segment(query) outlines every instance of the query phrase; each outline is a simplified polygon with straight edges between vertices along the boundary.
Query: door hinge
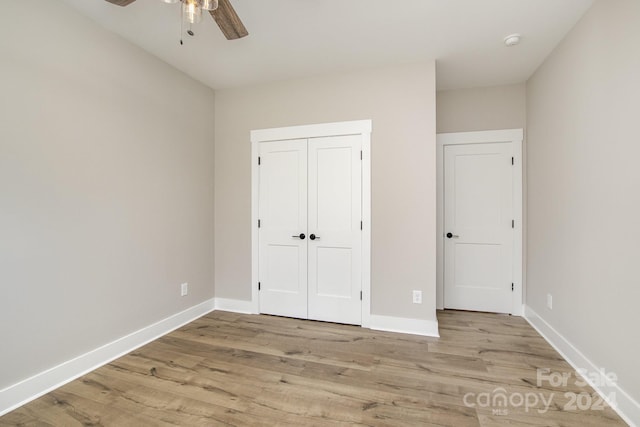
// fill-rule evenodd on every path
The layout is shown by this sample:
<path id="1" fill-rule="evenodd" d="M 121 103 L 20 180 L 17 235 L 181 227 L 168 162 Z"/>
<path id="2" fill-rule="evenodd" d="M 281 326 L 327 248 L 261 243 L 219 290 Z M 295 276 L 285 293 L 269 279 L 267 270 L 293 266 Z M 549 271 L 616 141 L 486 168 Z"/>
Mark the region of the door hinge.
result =
<path id="1" fill-rule="evenodd" d="M 512 229 L 515 228 L 515 220 L 512 220 Z"/>
<path id="2" fill-rule="evenodd" d="M 360 159 L 363 160 L 363 152 L 361 149 L 360 154 Z"/>
<path id="3" fill-rule="evenodd" d="M 360 291 L 360 298 L 361 302 L 363 298 L 363 293 L 364 292 Z"/>
<path id="4" fill-rule="evenodd" d="M 511 286 L 511 290 L 514 291 L 514 283 L 512 283 Z"/>
<path id="5" fill-rule="evenodd" d="M 261 158 L 259 155 L 258 160 L 258 165 L 261 165 Z"/>
<path id="6" fill-rule="evenodd" d="M 261 282 L 258 282 L 258 289 L 260 292 L 261 288 Z"/>
<path id="7" fill-rule="evenodd" d="M 511 164 L 514 165 L 514 157 L 511 157 Z"/>
<path id="8" fill-rule="evenodd" d="M 363 229 L 363 221 L 360 221 L 360 227 L 362 231 Z"/>
<path id="9" fill-rule="evenodd" d="M 261 221 L 262 220 L 258 219 L 258 228 L 262 227 L 261 226 Z"/>

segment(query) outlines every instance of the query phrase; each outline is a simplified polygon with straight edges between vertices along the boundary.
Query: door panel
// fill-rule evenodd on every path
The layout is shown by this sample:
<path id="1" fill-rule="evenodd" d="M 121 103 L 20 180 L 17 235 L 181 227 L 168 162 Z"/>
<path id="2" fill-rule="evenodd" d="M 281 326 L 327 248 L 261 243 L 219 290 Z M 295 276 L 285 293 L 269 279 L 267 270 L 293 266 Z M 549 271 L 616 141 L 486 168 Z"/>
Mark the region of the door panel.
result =
<path id="1" fill-rule="evenodd" d="M 352 292 L 352 261 L 351 257 L 352 251 L 350 248 L 320 247 L 315 251 L 317 258 L 316 262 L 317 270 L 317 287 L 316 294 L 321 297 L 338 298 L 351 298 Z"/>
<path id="2" fill-rule="evenodd" d="M 444 232 L 454 234 L 451 238 L 445 237 L 444 302 L 446 308 L 508 313 L 512 311 L 512 275 L 513 231 L 512 227 L 513 211 L 513 181 L 511 160 L 512 146 L 508 143 L 489 143 L 485 144 L 453 145 L 444 147 L 444 205 Z"/>
<path id="3" fill-rule="evenodd" d="M 326 146 L 330 141 L 324 140 L 325 146 L 319 146 L 323 141 L 313 140 L 311 156 L 315 156 L 315 161 L 310 174 L 312 178 L 310 184 L 316 187 L 310 196 L 315 196 L 316 216 L 316 228 L 326 230 L 351 230 L 352 224 L 352 167 L 353 149 L 349 146 L 332 146 L 336 143 Z"/>
<path id="4" fill-rule="evenodd" d="M 356 324 L 361 324 L 361 231 L 360 227 L 361 213 L 361 136 L 339 136 L 338 137 L 314 138 L 309 140 L 309 173 L 308 232 L 320 238 L 308 241 L 309 253 L 308 261 L 309 285 L 308 306 L 310 319 Z"/>
<path id="5" fill-rule="evenodd" d="M 501 174 L 507 165 L 500 166 L 504 159 L 501 153 L 473 153 L 455 153 L 454 158 L 454 184 L 455 196 L 453 208 L 454 224 L 461 227 L 471 228 L 477 230 L 491 230 L 498 227 L 502 220 L 501 191 L 496 191 L 500 186 Z M 469 151 L 470 147 L 465 147 L 465 151 Z"/>
<path id="6" fill-rule="evenodd" d="M 261 222 L 259 232 L 259 262 L 261 289 L 260 294 L 260 311 L 264 313 L 303 318 L 307 318 L 307 240 L 294 237 L 307 232 L 307 147 L 306 140 L 260 143 L 260 159 L 259 217 Z"/>
<path id="7" fill-rule="evenodd" d="M 270 280 L 266 281 L 264 289 L 273 292 L 281 292 L 298 294 L 301 284 L 298 268 L 291 268 L 291 266 L 295 266 L 300 263 L 301 255 L 301 247 L 296 245 L 283 245 L 271 244 L 266 246 L 266 275 Z"/>

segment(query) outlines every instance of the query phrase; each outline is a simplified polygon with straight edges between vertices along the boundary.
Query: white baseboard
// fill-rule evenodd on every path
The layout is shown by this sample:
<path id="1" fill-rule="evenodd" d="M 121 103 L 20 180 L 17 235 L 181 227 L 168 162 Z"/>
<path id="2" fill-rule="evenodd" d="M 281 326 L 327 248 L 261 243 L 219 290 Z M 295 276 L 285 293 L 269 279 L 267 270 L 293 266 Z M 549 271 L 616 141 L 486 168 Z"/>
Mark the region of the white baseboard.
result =
<path id="1" fill-rule="evenodd" d="M 375 330 L 402 333 L 425 336 L 435 337 L 439 337 L 438 322 L 433 320 L 414 319 L 389 316 L 375 315 L 371 315 L 369 328 Z"/>
<path id="2" fill-rule="evenodd" d="M 116 359 L 184 325 L 214 310 L 214 300 L 210 299 L 169 317 L 86 353 L 10 386 L 0 391 L 0 416 L 9 412 L 63 385 Z"/>
<path id="3" fill-rule="evenodd" d="M 439 337 L 438 326 L 437 321 L 432 321 L 417 319 L 403 318 L 388 316 L 374 315 L 370 315 L 370 322 L 369 326 L 362 326 L 375 330 L 410 334 L 435 337 Z M 215 309 L 217 310 L 248 314 L 258 314 L 252 301 L 219 298 L 215 298 Z"/>
<path id="4" fill-rule="evenodd" d="M 589 378 L 590 374 L 597 374 L 602 372 L 601 368 L 597 366 L 590 360 L 566 338 L 556 330 L 541 317 L 530 307 L 525 304 L 524 317 L 561 356 L 575 369 L 579 372 L 584 369 L 589 374 L 584 379 L 597 392 L 604 398 L 621 417 L 627 423 L 633 427 L 637 425 L 640 421 L 640 404 L 626 392 L 616 384 L 596 384 Z M 615 396 L 615 402 L 610 402 L 607 396 Z"/>
<path id="5" fill-rule="evenodd" d="M 257 314 L 254 310 L 254 305 L 252 301 L 239 300 L 233 299 L 219 298 L 215 298 L 215 309 L 217 310 L 233 312 L 247 314 Z"/>

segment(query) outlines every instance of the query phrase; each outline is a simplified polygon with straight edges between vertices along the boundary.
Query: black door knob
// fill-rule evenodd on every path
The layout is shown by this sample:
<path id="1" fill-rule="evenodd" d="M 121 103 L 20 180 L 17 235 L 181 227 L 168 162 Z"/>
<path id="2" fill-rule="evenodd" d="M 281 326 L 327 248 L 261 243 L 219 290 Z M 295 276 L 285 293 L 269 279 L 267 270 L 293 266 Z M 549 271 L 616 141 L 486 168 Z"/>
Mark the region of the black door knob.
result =
<path id="1" fill-rule="evenodd" d="M 302 240 L 304 240 L 306 236 L 305 235 L 304 233 L 300 233 L 299 238 Z"/>
<path id="2" fill-rule="evenodd" d="M 316 239 L 316 235 L 314 234 L 310 234 L 309 238 L 311 239 L 309 240 L 314 240 Z"/>
<path id="3" fill-rule="evenodd" d="M 452 238 L 453 236 L 454 235 L 450 232 L 449 231 L 446 235 L 447 238 Z"/>

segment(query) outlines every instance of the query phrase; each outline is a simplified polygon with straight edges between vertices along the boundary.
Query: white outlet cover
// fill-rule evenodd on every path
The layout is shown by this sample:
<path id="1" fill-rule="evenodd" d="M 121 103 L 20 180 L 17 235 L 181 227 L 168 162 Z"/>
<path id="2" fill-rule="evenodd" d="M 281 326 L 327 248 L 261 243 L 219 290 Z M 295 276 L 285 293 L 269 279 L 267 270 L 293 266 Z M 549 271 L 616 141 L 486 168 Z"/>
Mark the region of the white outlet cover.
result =
<path id="1" fill-rule="evenodd" d="M 413 293 L 413 303 L 420 304 L 422 303 L 422 291 L 416 290 L 414 290 Z"/>
<path id="2" fill-rule="evenodd" d="M 184 296 L 188 295 L 188 283 L 185 283 L 181 284 L 181 296 Z"/>
<path id="3" fill-rule="evenodd" d="M 551 294 L 547 294 L 547 307 L 550 309 L 552 309 L 553 303 L 553 298 Z"/>

